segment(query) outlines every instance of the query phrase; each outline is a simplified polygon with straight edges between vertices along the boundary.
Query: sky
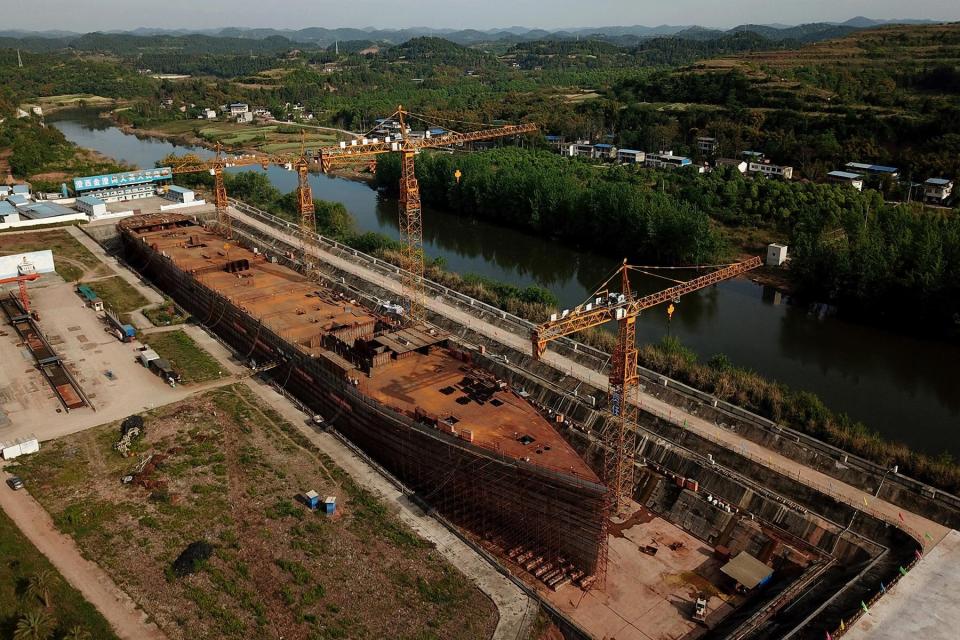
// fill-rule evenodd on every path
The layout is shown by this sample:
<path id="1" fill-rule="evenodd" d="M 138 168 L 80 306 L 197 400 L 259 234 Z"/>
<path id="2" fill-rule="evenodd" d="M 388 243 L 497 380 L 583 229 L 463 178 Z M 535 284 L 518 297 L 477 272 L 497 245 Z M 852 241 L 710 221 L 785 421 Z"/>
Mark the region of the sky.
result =
<path id="1" fill-rule="evenodd" d="M 231 26 L 283 28 L 326 27 L 390 28 L 417 27 L 486 29 L 519 26 L 549 29 L 584 27 L 673 24 L 726 28 L 746 23 L 767 24 L 775 23 L 794 24 L 824 21 L 840 22 L 859 15 L 877 19 L 898 18 L 960 20 L 960 1 L 954 0 L 728 0 L 405 0 L 230 0 L 4 0 L 2 29 L 89 31 L 146 27 L 199 29 Z"/>

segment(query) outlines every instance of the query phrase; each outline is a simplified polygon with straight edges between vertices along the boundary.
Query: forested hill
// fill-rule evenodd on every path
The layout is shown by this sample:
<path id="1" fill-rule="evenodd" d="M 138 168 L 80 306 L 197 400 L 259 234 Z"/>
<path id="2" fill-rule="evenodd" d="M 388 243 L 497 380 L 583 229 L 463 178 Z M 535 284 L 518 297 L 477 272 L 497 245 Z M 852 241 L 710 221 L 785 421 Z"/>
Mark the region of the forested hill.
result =
<path id="1" fill-rule="evenodd" d="M 491 30 L 410 28 L 404 29 L 372 29 L 307 27 L 302 29 L 232 28 L 198 30 L 178 29 L 138 29 L 131 31 L 92 34 L 100 47 L 109 50 L 131 44 L 130 38 L 140 38 L 150 46 L 160 45 L 162 38 L 200 38 L 196 44 L 205 53 L 228 53 L 233 51 L 203 49 L 211 44 L 201 38 L 214 38 L 229 46 L 241 39 L 248 44 L 240 50 L 261 50 L 262 45 L 250 44 L 265 40 L 279 43 L 281 38 L 298 47 L 327 47 L 337 42 L 365 41 L 395 45 L 417 38 L 438 37 L 461 45 L 510 44 L 540 40 L 605 40 L 621 46 L 631 47 L 653 38 L 676 37 L 686 40 L 713 40 L 744 31 L 749 31 L 774 42 L 789 41 L 805 43 L 834 38 L 867 27 L 876 26 L 876 21 L 861 19 L 841 24 L 827 23 L 812 23 L 793 26 L 743 24 L 728 30 L 709 29 L 693 25 L 647 27 L 643 25 L 592 27 L 550 31 L 542 29 L 515 27 Z M 8 46 L 34 51 L 49 51 L 65 48 L 85 38 L 84 34 L 65 32 L 36 32 L 0 29 L 0 48 Z M 173 39 L 172 44 L 179 49 L 183 47 Z M 88 49 L 81 43 L 80 49 Z"/>

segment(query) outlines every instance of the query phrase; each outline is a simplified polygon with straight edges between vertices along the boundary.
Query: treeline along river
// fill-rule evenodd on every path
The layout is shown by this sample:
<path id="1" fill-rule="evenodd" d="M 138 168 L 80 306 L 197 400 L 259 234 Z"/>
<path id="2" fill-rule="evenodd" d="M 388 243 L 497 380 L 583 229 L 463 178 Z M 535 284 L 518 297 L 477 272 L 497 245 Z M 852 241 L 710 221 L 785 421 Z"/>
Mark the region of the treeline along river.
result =
<path id="1" fill-rule="evenodd" d="M 946 451 L 960 459 L 960 346 L 923 340 L 850 323 L 789 304 L 778 292 L 741 278 L 686 297 L 681 301 L 671 323 L 662 308 L 649 311 L 638 322 L 638 340 L 655 343 L 669 332 L 705 360 L 716 353 L 726 354 L 734 363 L 796 388 L 814 392 L 832 409 L 844 412 L 890 439 L 902 441 L 916 449 L 935 454 Z M 566 308 L 582 302 L 616 266 L 621 257 L 570 250 L 542 238 L 481 222 L 470 222 L 449 213 L 424 208 L 424 247 L 429 258 L 442 257 L 450 271 L 475 273 L 519 286 L 538 285 L 551 290 Z M 90 113 L 64 112 L 52 122 L 71 142 L 139 167 L 150 167 L 170 153 L 210 155 L 210 151 L 129 135 Z M 357 231 L 375 231 L 398 239 L 398 205 L 395 199 L 383 197 L 365 183 L 323 175 L 311 176 L 314 198 L 343 203 L 352 215 Z M 276 166 L 265 170 L 275 187 L 286 193 L 296 188 L 296 175 Z M 670 284 L 664 281 L 637 282 L 642 291 Z"/>

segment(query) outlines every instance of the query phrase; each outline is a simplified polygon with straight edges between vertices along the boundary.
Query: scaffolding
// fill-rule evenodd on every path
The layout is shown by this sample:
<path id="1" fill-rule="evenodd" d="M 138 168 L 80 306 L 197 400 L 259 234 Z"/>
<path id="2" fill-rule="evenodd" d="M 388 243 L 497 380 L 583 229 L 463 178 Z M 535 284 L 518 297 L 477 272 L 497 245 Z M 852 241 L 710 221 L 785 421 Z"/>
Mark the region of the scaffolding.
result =
<path id="1" fill-rule="evenodd" d="M 608 490 L 578 456 L 577 471 L 518 456 L 499 445 L 467 439 L 466 429 L 454 434 L 422 411 L 405 411 L 371 397 L 361 383 L 371 372 L 364 370 L 362 354 L 353 348 L 355 340 L 340 340 L 319 323 L 309 324 L 310 308 L 294 309 L 294 299 L 321 306 L 344 298 L 295 272 L 295 252 L 279 251 L 268 259 L 247 236 L 247 226 L 236 220 L 232 226 L 234 237 L 229 256 L 202 249 L 223 243 L 212 229 L 204 229 L 180 216 L 140 216 L 119 223 L 129 262 L 249 361 L 272 363 L 268 375 L 411 488 L 424 503 L 499 551 L 502 556 L 552 589 L 568 582 L 584 583 L 594 577 L 605 535 L 603 512 Z M 458 366 L 478 379 L 491 375 L 475 368 L 467 350 L 433 344 L 439 338 L 417 346 L 415 358 L 456 358 Z M 541 420 L 544 435 L 556 447 L 570 447 L 530 403 L 514 402 L 534 421 Z M 354 313 L 376 319 L 375 335 L 400 336 L 388 319 L 348 301 Z M 499 388 L 481 397 L 490 420 L 496 420 L 495 394 L 506 399 L 513 391 Z M 304 341 L 301 329 L 312 326 L 323 339 L 316 342 Z M 374 373 L 389 378 L 393 363 Z M 228 272 L 228 265 L 246 264 L 241 271 Z M 274 288 L 277 281 L 285 282 L 283 291 Z M 269 311 L 260 301 L 270 299 Z M 363 342 L 368 332 L 356 337 Z"/>

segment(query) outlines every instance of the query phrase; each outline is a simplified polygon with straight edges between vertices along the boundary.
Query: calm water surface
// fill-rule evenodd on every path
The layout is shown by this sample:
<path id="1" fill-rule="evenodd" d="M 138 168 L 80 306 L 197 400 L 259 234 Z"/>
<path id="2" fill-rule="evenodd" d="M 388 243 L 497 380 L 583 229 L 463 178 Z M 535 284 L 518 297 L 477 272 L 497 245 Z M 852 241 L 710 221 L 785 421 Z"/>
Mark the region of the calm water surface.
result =
<path id="1" fill-rule="evenodd" d="M 734 362 L 794 387 L 816 393 L 829 406 L 847 413 L 889 437 L 934 454 L 945 450 L 960 458 L 960 347 L 893 334 L 829 317 L 820 318 L 799 307 L 788 305 L 773 291 L 741 278 L 683 298 L 669 327 L 664 309 L 649 310 L 638 322 L 639 340 L 656 342 L 669 331 L 705 359 L 718 352 L 728 355 Z M 560 247 L 542 238 L 480 222 L 464 220 L 450 214 L 424 208 L 424 246 L 429 258 L 442 256 L 452 271 L 477 273 L 522 286 L 534 284 L 548 288 L 568 307 L 581 303 L 618 264 L 620 256 L 597 256 Z M 151 167 L 169 153 L 193 152 L 206 157 L 212 152 L 129 135 L 90 114 L 68 113 L 51 123 L 77 144 L 139 167 Z M 357 229 L 399 237 L 396 200 L 382 197 L 364 183 L 315 174 L 310 179 L 315 198 L 342 202 L 353 215 Z M 285 193 L 296 188 L 296 174 L 273 166 L 266 172 L 275 186 Z M 640 288 L 651 289 L 651 282 L 637 282 Z"/>

